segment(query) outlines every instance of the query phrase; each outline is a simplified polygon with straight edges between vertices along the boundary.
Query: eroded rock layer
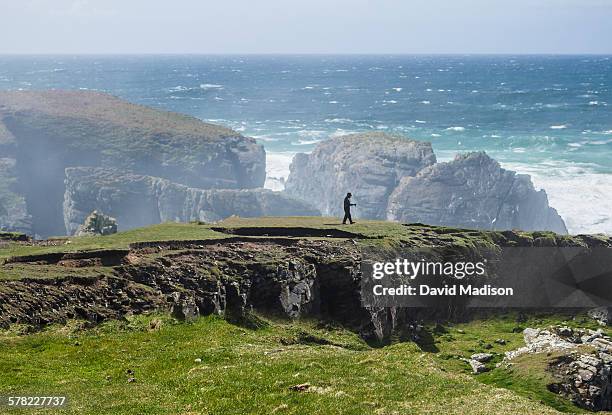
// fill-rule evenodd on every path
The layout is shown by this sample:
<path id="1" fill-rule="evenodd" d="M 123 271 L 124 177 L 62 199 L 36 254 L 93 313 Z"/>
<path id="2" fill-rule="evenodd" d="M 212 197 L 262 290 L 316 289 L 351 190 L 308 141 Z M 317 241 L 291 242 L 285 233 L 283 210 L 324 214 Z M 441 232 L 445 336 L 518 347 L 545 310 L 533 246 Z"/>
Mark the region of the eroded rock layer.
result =
<path id="1" fill-rule="evenodd" d="M 113 169 L 91 168 L 67 168 L 66 172 L 64 204 L 63 214 L 67 233 L 72 235 L 89 214 L 96 209 L 116 218 L 119 228 L 123 230 L 158 223 L 174 221 L 179 222 L 199 221 L 212 222 L 234 215 L 245 217 L 303 215 L 301 216 L 318 215 L 318 211 L 305 202 L 290 197 L 282 193 L 263 189 L 201 189 L 188 187 L 157 177 L 134 174 Z"/>

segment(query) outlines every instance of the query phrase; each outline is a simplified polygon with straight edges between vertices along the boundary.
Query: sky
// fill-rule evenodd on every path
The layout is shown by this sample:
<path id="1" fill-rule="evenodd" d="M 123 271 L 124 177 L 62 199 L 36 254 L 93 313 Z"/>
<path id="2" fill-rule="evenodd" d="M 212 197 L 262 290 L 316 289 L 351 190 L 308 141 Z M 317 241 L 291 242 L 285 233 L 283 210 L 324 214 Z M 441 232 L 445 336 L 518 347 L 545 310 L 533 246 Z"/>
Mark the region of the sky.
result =
<path id="1" fill-rule="evenodd" d="M 289 53 L 381 53 L 385 54 L 510 53 L 612 54 L 612 0 L 214 0 L 0 0 L 0 54 L 137 54 L 172 53 L 214 54 Z"/>

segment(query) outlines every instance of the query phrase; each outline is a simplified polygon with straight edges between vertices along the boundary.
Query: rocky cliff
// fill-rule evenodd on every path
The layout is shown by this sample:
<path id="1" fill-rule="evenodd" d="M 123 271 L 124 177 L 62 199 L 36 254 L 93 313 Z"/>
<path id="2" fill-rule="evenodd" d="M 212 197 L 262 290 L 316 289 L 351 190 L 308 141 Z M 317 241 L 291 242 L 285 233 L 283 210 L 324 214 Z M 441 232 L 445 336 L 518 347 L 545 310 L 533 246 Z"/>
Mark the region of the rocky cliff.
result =
<path id="1" fill-rule="evenodd" d="M 0 96 L 0 175 L 4 179 L 0 188 L 0 227 L 23 230 L 41 235 L 62 234 L 64 230 L 62 203 L 64 192 L 64 170 L 68 167 L 87 166 L 120 168 L 140 174 L 159 176 L 187 186 L 202 188 L 223 188 L 230 189 L 262 187 L 265 176 L 265 151 L 255 141 L 227 128 L 204 123 L 194 118 L 129 103 L 109 95 L 86 91 L 1 91 Z"/>
<path id="2" fill-rule="evenodd" d="M 302 154 L 296 155 L 290 167 L 291 172 L 284 189 L 290 195 L 315 202 L 318 209 L 325 215 L 339 216 L 342 212 L 342 199 L 348 191 L 358 196 L 360 216 L 374 219 L 385 218 L 387 206 L 387 199 L 402 177 L 413 176 L 422 169 L 435 163 L 436 159 L 430 144 L 381 133 L 364 133 L 340 137 L 320 143 L 310 155 Z"/>
<path id="3" fill-rule="evenodd" d="M 485 229 L 549 230 L 563 234 L 568 233 L 564 222 L 554 208 L 549 207 L 547 195 L 544 190 L 536 191 L 529 176 L 502 169 L 496 161 L 482 152 L 459 155 L 451 162 L 432 165 L 422 170 L 414 177 L 407 176 L 402 179 L 389 198 L 387 214 L 388 219 L 404 222 L 421 222 L 430 224 Z"/>
<path id="4" fill-rule="evenodd" d="M 319 215 L 318 211 L 305 202 L 293 198 L 282 193 L 263 189 L 201 189 L 184 186 L 162 178 L 119 171 L 115 169 L 91 168 L 67 168 L 66 172 L 63 216 L 67 233 L 72 235 L 90 212 L 98 210 L 116 218 L 120 229 L 127 229 L 156 223 L 172 221 L 184 222 L 193 221 L 216 221 L 234 215 L 245 217 L 303 215 Z"/>
<path id="5" fill-rule="evenodd" d="M 319 144 L 311 154 L 297 154 L 292 162 L 286 188 L 288 194 L 306 200 L 310 200 L 325 214 L 341 216 L 343 195 L 351 191 L 357 204 L 357 217 L 493 230 L 519 229 L 524 230 L 549 230 L 563 234 L 568 233 L 563 220 L 549 204 L 545 191 L 535 189 L 529 176 L 506 170 L 484 153 L 461 155 L 450 163 L 437 163 L 430 144 L 381 133 L 352 135 L 328 140 Z"/>

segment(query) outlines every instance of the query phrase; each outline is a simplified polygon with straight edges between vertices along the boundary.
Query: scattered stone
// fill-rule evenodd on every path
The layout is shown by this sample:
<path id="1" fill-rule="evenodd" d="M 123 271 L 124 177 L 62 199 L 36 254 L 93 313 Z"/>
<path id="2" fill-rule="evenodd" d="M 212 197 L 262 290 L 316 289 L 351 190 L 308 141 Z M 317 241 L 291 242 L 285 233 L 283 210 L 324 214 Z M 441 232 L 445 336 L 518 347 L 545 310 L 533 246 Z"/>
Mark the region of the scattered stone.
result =
<path id="1" fill-rule="evenodd" d="M 496 339 L 494 342 L 500 345 L 504 345 L 508 342 L 506 340 L 499 338 L 501 339 Z"/>
<path id="2" fill-rule="evenodd" d="M 134 383 L 136 382 L 136 378 L 132 377 L 128 378 L 127 382 L 130 383 Z"/>
<path id="3" fill-rule="evenodd" d="M 483 373 L 489 370 L 484 363 L 481 362 L 473 359 L 465 359 L 469 364 L 471 366 L 473 374 L 478 374 Z"/>
<path id="4" fill-rule="evenodd" d="M 471 359 L 483 363 L 485 363 L 491 360 L 493 356 L 491 353 L 476 353 L 471 356 Z"/>
<path id="5" fill-rule="evenodd" d="M 294 385 L 288 388 L 291 389 L 289 390 L 300 392 L 304 392 L 309 390 L 311 386 L 309 383 L 304 383 L 302 384 Z"/>
<path id="6" fill-rule="evenodd" d="M 201 358 L 198 358 L 194 359 L 194 362 L 199 364 L 200 362 L 201 364 L 202 360 Z"/>

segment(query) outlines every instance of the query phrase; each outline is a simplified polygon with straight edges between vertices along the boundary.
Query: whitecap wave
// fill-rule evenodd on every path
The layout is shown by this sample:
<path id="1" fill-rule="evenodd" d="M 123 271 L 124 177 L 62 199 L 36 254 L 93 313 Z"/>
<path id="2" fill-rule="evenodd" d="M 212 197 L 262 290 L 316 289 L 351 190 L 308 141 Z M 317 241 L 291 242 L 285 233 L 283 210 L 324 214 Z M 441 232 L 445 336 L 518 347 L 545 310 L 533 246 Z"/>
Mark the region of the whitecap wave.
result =
<path id="1" fill-rule="evenodd" d="M 322 140 L 312 139 L 314 140 L 298 140 L 297 142 L 293 142 L 290 144 L 297 146 L 311 145 L 314 144 L 318 143 Z"/>
<path id="2" fill-rule="evenodd" d="M 452 127 L 446 128 L 446 131 L 462 132 L 465 131 L 465 127 L 459 126 L 454 126 Z"/>
<path id="3" fill-rule="evenodd" d="M 555 130 L 567 129 L 568 127 L 568 125 L 562 124 L 560 125 L 552 125 L 548 128 Z"/>
<path id="4" fill-rule="evenodd" d="M 604 233 L 612 235 L 612 213 L 609 208 L 609 196 L 612 192 L 612 175 L 596 172 L 591 166 L 552 160 L 535 164 L 519 163 L 502 163 L 503 167 L 512 170 L 530 175 L 536 188 L 544 189 L 548 196 L 550 205 L 555 208 L 565 221 L 570 234 L 587 233 Z"/>
<path id="5" fill-rule="evenodd" d="M 345 118 L 333 118 L 329 119 L 325 119 L 324 122 L 329 123 L 352 123 L 353 121 L 353 120 Z"/>
<path id="6" fill-rule="evenodd" d="M 215 84 L 210 84 L 204 83 L 206 84 L 200 84 L 199 88 L 204 90 L 213 89 L 222 89 L 223 87 L 223 85 Z"/>
<path id="7" fill-rule="evenodd" d="M 167 89 L 168 92 L 186 92 L 193 91 L 202 90 L 223 89 L 223 85 L 215 84 L 200 84 L 199 86 L 195 87 L 189 87 L 181 85 L 180 85 L 173 87 Z"/>

